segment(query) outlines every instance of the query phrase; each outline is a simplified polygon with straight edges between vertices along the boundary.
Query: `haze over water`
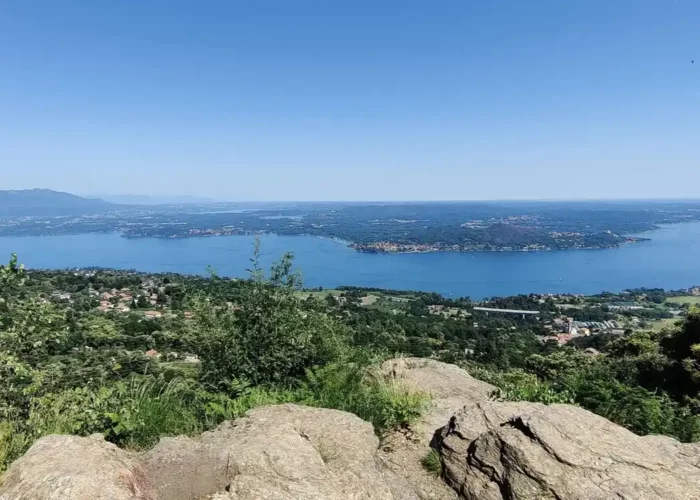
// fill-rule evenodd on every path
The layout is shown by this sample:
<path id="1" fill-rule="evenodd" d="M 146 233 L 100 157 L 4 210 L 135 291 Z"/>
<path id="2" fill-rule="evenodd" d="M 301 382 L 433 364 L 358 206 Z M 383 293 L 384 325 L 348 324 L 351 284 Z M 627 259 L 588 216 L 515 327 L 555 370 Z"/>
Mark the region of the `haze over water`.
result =
<path id="1" fill-rule="evenodd" d="M 643 235 L 653 240 L 615 249 L 542 252 L 499 252 L 400 254 L 369 254 L 353 251 L 340 242 L 320 238 L 265 235 L 261 237 L 262 262 L 266 267 L 286 251 L 294 251 L 296 267 L 302 270 L 305 286 L 330 288 L 341 285 L 432 291 L 449 296 L 469 296 L 473 298 L 533 293 L 576 293 L 589 294 L 638 287 L 684 288 L 700 284 L 700 261 L 697 250 L 700 246 L 700 222 L 668 226 Z M 155 272 L 173 272 L 205 275 L 208 264 L 223 276 L 245 277 L 255 238 L 251 236 L 208 237 L 181 239 L 125 239 L 116 234 L 86 234 L 68 236 L 0 237 L 0 256 L 18 252 L 21 261 L 31 268 L 108 267 Z"/>

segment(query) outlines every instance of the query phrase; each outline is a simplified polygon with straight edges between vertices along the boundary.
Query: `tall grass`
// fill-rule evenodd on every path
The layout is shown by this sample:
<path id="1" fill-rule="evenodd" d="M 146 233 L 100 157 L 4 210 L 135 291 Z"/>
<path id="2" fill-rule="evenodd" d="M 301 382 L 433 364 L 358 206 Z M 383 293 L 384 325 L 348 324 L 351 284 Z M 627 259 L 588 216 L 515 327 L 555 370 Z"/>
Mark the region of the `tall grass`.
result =
<path id="1" fill-rule="evenodd" d="M 164 385 L 151 381 L 141 381 L 134 378 L 120 395 L 122 400 L 129 403 L 108 414 L 113 424 L 111 431 L 115 442 L 129 448 L 140 449 L 151 447 L 156 444 L 161 436 L 169 436 L 183 434 L 191 435 L 202 431 L 203 427 L 197 415 L 196 406 L 198 399 L 182 380 L 175 379 Z"/>
<path id="2" fill-rule="evenodd" d="M 25 433 L 20 431 L 22 426 L 18 422 L 10 421 L 4 421 L 0 423 L 0 474 L 2 474 L 9 464 L 24 453 L 28 449 L 32 442 L 31 438 Z"/>
<path id="3" fill-rule="evenodd" d="M 424 456 L 421 460 L 421 464 L 427 472 L 437 477 L 441 476 L 442 472 L 442 466 L 441 462 L 440 455 L 435 449 L 431 449 L 429 453 Z"/>
<path id="4" fill-rule="evenodd" d="M 206 408 L 208 421 L 212 424 L 242 416 L 249 410 L 263 405 L 286 403 L 295 403 L 318 407 L 342 410 L 352 413 L 373 424 L 379 434 L 394 428 L 406 427 L 420 417 L 428 402 L 427 394 L 413 390 L 400 381 L 392 378 L 386 379 L 376 374 L 373 370 L 361 363 L 350 362 L 332 364 L 312 370 L 307 370 L 306 379 L 300 388 L 258 387 L 247 389 L 239 397 L 232 399 L 219 395 L 207 403 Z"/>
<path id="5" fill-rule="evenodd" d="M 261 406 L 286 403 L 313 404 L 313 400 L 309 394 L 299 389 L 294 390 L 272 387 L 253 387 L 245 391 L 238 397 L 234 399 L 218 394 L 210 394 L 210 400 L 205 403 L 205 419 L 209 426 L 213 426 L 225 420 L 231 420 L 243 416 L 247 411 Z"/>
<path id="6" fill-rule="evenodd" d="M 75 388 L 37 398 L 32 401 L 28 419 L 0 422 L 0 473 L 13 461 L 20 456 L 40 437 L 53 434 L 72 434 L 84 436 L 100 432 L 109 440 L 123 447 L 131 449 L 143 449 L 151 447 L 163 436 L 200 433 L 205 426 L 198 414 L 199 401 L 197 395 L 182 380 L 174 380 L 164 384 L 148 378 L 133 378 L 129 381 L 98 388 Z"/>
<path id="7" fill-rule="evenodd" d="M 223 394 L 207 392 L 184 379 L 174 379 L 166 383 L 149 377 L 135 377 L 126 382 L 95 388 L 75 388 L 33 399 L 28 421 L 0 423 L 0 471 L 24 452 L 36 439 L 49 434 L 72 434 L 84 436 L 100 432 L 111 442 L 129 449 L 141 450 L 154 446 L 162 436 L 197 434 L 223 421 L 238 418 L 249 410 L 260 406 L 283 403 L 295 403 L 350 412 L 373 424 L 379 436 L 389 430 L 408 426 L 419 418 L 428 403 L 428 395 L 412 389 L 399 380 L 382 376 L 363 362 L 348 362 L 327 365 L 307 372 L 307 377 L 298 388 L 260 386 L 244 389 L 236 399 Z"/>
<path id="8" fill-rule="evenodd" d="M 175 379 L 165 384 L 152 379 L 134 377 L 129 381 L 98 388 L 76 388 L 38 398 L 33 402 L 28 423 L 29 431 L 37 437 L 50 434 L 68 434 L 87 435 L 100 432 L 109 440 L 124 447 L 142 449 L 154 445 L 160 436 L 198 433 L 203 427 L 196 412 L 197 397 L 184 381 Z"/>
<path id="9" fill-rule="evenodd" d="M 373 370 L 356 363 L 332 364 L 308 373 L 305 387 L 313 397 L 313 404 L 320 407 L 338 409 L 352 413 L 371 423 L 380 434 L 393 428 L 406 427 L 418 419 L 427 406 L 429 400 L 426 394 L 412 389 L 403 382 L 393 378 L 387 379 L 379 375 Z"/>

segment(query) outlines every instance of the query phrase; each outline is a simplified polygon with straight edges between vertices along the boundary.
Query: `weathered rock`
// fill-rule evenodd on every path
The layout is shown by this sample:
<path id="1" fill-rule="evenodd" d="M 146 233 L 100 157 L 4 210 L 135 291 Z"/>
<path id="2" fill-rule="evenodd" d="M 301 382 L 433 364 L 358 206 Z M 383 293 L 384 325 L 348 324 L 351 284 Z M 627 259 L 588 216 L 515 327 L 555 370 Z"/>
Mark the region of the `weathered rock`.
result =
<path id="1" fill-rule="evenodd" d="M 378 440 L 370 424 L 349 413 L 287 404 L 256 409 L 233 423 L 227 423 L 195 440 L 181 437 L 164 439 L 144 457 L 145 469 L 155 485 L 159 498 L 174 500 L 196 498 L 219 492 L 218 498 L 243 499 L 267 498 L 330 499 L 359 499 L 372 498 L 392 500 L 417 498 L 408 484 L 382 465 L 377 459 Z"/>
<path id="2" fill-rule="evenodd" d="M 138 461 L 134 456 L 103 439 L 101 435 L 82 437 L 51 435 L 38 440 L 25 455 L 13 464 L 9 471 L 0 480 L 0 500 L 68 500 L 83 499 L 106 500 L 144 500 L 153 498 L 153 489 Z"/>
<path id="3" fill-rule="evenodd" d="M 580 408 L 567 405 L 546 405 L 530 403 L 480 402 L 467 406 L 444 428 L 440 448 L 446 480 L 466 499 L 494 500 L 509 499 L 560 499 L 589 500 L 617 498 L 635 500 L 666 499 L 700 499 L 700 449 L 697 444 L 685 445 L 666 437 L 640 437 L 605 419 Z"/>
<path id="4" fill-rule="evenodd" d="M 370 424 L 349 413 L 291 405 L 278 405 L 252 410 L 247 416 L 232 423 L 226 423 L 196 439 L 181 437 L 163 439 L 153 450 L 141 455 L 128 453 L 98 439 L 52 436 L 39 440 L 26 455 L 13 464 L 0 487 L 0 500 L 53 499 L 89 500 L 96 499 L 182 500 L 208 497 L 233 500 L 274 499 L 332 500 L 337 499 L 373 499 L 398 500 L 418 498 L 409 483 L 383 465 L 377 454 L 379 442 Z"/>
<path id="5" fill-rule="evenodd" d="M 401 431 L 385 437 L 382 455 L 391 468 L 411 483 L 421 497 L 426 499 L 449 500 L 456 498 L 456 493 L 441 480 L 427 472 L 421 464 L 421 459 L 430 452 L 430 443 L 436 431 L 440 430 L 449 419 L 465 405 L 487 400 L 495 388 L 487 383 L 474 379 L 464 370 L 456 366 L 432 360 L 417 358 L 399 358 L 383 363 L 380 369 L 381 376 L 392 379 L 413 389 L 430 395 L 430 407 L 424 414 L 420 420 L 411 426 L 409 438 Z"/>
<path id="6" fill-rule="evenodd" d="M 398 358 L 384 362 L 381 366 L 381 372 L 386 376 L 392 377 L 411 387 L 431 395 L 430 408 L 423 416 L 420 422 L 415 426 L 415 430 L 419 432 L 421 440 L 430 441 L 435 431 L 444 426 L 446 421 L 464 406 L 476 402 L 487 401 L 496 388 L 488 383 L 473 378 L 464 370 L 454 365 L 428 359 L 418 358 Z"/>
<path id="7" fill-rule="evenodd" d="M 463 369 L 435 361 L 409 358 L 385 362 L 377 374 L 432 395 L 431 408 L 410 430 L 387 435 L 381 451 L 371 425 L 346 412 L 291 405 L 270 406 L 251 411 L 246 417 L 225 424 L 196 438 L 180 437 L 163 439 L 154 449 L 142 454 L 126 452 L 97 437 L 48 436 L 38 441 L 0 480 L 0 500 L 93 500 L 187 500 L 191 499 L 232 500 L 436 499 L 445 500 L 456 498 L 492 500 L 545 499 L 599 500 L 612 498 L 633 500 L 700 499 L 700 444 L 684 444 L 663 436 L 640 437 L 587 411 L 573 406 L 498 402 L 489 399 L 494 388 L 469 376 Z M 424 471 L 419 462 L 430 449 L 431 438 L 441 455 L 445 483 Z"/>

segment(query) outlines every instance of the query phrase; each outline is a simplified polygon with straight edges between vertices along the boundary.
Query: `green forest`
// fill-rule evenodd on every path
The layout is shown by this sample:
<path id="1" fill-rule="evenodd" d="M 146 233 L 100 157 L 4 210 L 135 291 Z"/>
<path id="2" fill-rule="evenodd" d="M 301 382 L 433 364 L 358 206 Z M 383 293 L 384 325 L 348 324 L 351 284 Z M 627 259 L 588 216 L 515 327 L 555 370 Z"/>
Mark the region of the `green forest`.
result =
<path id="1" fill-rule="evenodd" d="M 416 392 L 378 374 L 376 367 L 384 360 L 398 356 L 428 357 L 459 365 L 476 377 L 496 385 L 493 398 L 580 405 L 640 434 L 665 434 L 686 442 L 700 441 L 700 310 L 686 304 L 674 322 L 661 329 L 626 329 L 624 334 L 603 334 L 578 338 L 563 347 L 544 340 L 543 321 L 559 314 L 555 301 L 524 296 L 494 299 L 485 303 L 495 307 L 539 308 L 542 319 L 480 315 L 468 298 L 452 300 L 436 294 L 350 288 L 306 291 L 288 253 L 266 271 L 259 266 L 257 246 L 252 255 L 248 280 L 221 278 L 212 270 L 208 277 L 107 270 L 26 271 L 15 256 L 0 268 L 0 473 L 42 435 L 61 433 L 84 435 L 99 433 L 120 446 L 139 450 L 153 446 L 161 436 L 200 433 L 259 405 L 290 402 L 349 411 L 372 423 L 378 434 L 412 423 L 429 404 L 429 395 Z M 604 320 L 613 316 L 602 304 L 610 298 L 571 299 L 566 307 L 577 307 L 582 320 Z M 638 294 L 649 303 L 649 317 L 671 316 L 659 309 L 666 296 L 659 291 Z"/>

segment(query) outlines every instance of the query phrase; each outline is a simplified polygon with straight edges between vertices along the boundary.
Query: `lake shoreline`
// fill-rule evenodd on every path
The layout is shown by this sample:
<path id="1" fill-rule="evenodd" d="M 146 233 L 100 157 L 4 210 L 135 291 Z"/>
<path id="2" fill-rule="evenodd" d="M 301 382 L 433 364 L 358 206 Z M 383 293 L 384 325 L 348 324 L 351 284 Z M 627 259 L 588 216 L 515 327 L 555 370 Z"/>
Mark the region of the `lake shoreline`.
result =
<path id="1" fill-rule="evenodd" d="M 398 246 L 403 247 L 424 245 L 405 245 L 388 242 L 382 242 L 363 244 L 331 236 L 324 236 L 308 234 L 283 234 L 265 231 L 242 231 L 229 233 L 200 233 L 164 236 L 154 235 L 137 235 L 114 232 L 124 238 L 131 239 L 145 239 L 180 240 L 194 238 L 208 238 L 269 235 L 288 237 L 292 238 L 299 237 L 318 238 L 340 243 L 357 252 L 371 254 L 416 254 L 437 253 L 508 252 L 524 252 L 528 253 L 539 252 L 549 252 L 579 250 L 596 250 L 620 248 L 625 245 L 648 241 L 652 238 L 629 236 L 623 236 L 619 243 L 610 245 L 590 246 L 575 246 L 554 248 L 550 247 L 532 248 L 515 248 L 506 246 L 498 248 L 485 248 L 477 246 L 454 249 L 444 247 L 438 244 L 428 248 L 405 250 L 398 250 L 388 249 L 384 246 Z M 385 245 L 380 247 L 376 245 Z"/>
<path id="2" fill-rule="evenodd" d="M 294 266 L 302 271 L 306 288 L 333 288 L 339 285 L 437 292 L 449 297 L 468 296 L 477 298 L 535 293 L 571 293 L 594 294 L 607 290 L 615 292 L 638 287 L 677 289 L 700 284 L 700 270 L 694 249 L 700 246 L 700 222 L 668 226 L 643 236 L 652 236 L 647 241 L 606 249 L 584 250 L 525 251 L 372 253 L 353 251 L 346 242 L 322 237 L 261 235 L 261 264 L 266 269 L 287 251 L 295 255 Z M 214 268 L 221 277 L 247 277 L 245 269 L 249 268 L 255 235 L 208 238 L 165 239 L 161 238 L 123 238 L 117 233 L 93 233 L 76 235 L 0 237 L 0 257 L 8 258 L 11 252 L 18 252 L 20 262 L 33 269 L 108 268 L 152 272 L 176 273 L 205 276 L 207 266 Z"/>

